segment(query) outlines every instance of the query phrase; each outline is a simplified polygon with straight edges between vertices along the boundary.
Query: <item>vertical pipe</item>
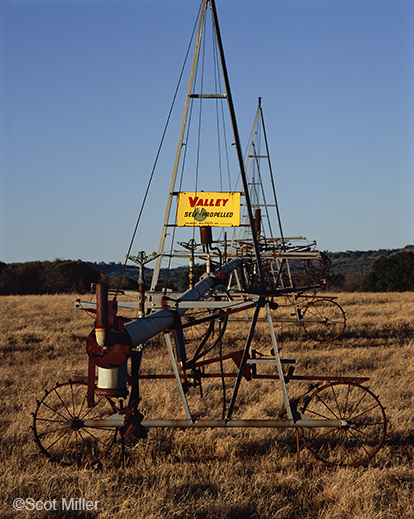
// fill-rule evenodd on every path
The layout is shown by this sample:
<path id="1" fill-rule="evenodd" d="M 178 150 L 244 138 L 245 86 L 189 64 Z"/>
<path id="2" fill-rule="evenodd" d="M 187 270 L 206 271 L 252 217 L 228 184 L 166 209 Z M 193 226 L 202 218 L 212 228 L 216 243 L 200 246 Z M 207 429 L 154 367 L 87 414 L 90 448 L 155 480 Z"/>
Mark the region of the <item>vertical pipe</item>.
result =
<path id="1" fill-rule="evenodd" d="M 211 245 L 213 241 L 212 236 L 212 230 L 210 226 L 204 226 L 200 227 L 200 238 L 201 244 L 206 245 Z"/>
<path id="2" fill-rule="evenodd" d="M 259 208 L 255 210 L 255 214 L 254 221 L 255 226 L 256 234 L 259 234 L 261 229 L 261 209 Z"/>
<path id="3" fill-rule="evenodd" d="M 101 283 L 96 284 L 96 313 L 95 330 L 96 340 L 99 345 L 105 349 L 109 347 L 109 323 L 108 300 L 108 288 L 107 284 Z"/>
<path id="4" fill-rule="evenodd" d="M 190 254 L 189 267 L 189 288 L 192 289 L 194 288 L 194 248 L 191 248 Z"/>

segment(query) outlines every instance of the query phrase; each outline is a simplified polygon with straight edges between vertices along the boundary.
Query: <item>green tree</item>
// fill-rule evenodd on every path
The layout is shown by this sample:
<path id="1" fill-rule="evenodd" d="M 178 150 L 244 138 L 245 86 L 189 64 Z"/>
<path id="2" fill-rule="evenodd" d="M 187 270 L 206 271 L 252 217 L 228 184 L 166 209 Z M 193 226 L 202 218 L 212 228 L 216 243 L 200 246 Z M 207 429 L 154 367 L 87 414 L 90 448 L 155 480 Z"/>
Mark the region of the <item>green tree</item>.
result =
<path id="1" fill-rule="evenodd" d="M 14 294 L 18 295 L 27 294 L 38 294 L 41 286 L 41 274 L 42 262 L 36 260 L 35 262 L 17 263 L 10 265 L 2 271 L 0 281 L 0 294 Z"/>
<path id="2" fill-rule="evenodd" d="M 344 275 L 340 273 L 335 273 L 333 274 L 327 274 L 326 276 L 326 280 L 327 288 L 331 290 L 340 290 L 343 288 L 346 279 Z"/>
<path id="3" fill-rule="evenodd" d="M 389 292 L 393 291 L 397 292 L 410 291 L 414 291 L 414 253 L 408 250 L 404 250 L 400 252 L 387 257 L 383 256 L 374 261 L 370 271 L 364 279 L 362 285 L 362 290 L 366 292 Z"/>
<path id="4" fill-rule="evenodd" d="M 189 270 L 187 269 L 180 276 L 178 285 L 180 290 L 184 291 L 188 289 L 189 287 Z M 196 263 L 194 266 L 194 284 L 196 284 L 199 280 L 201 276 L 205 271 L 205 267 L 202 265 Z"/>
<path id="5" fill-rule="evenodd" d="M 119 286 L 120 290 L 132 290 L 137 291 L 139 287 L 138 286 L 138 281 L 125 276 L 124 275 L 120 283 L 120 276 L 113 276 L 109 278 L 108 283 L 108 287 L 112 289 L 117 289 L 119 284 Z"/>
<path id="6" fill-rule="evenodd" d="M 87 264 L 79 260 L 78 261 L 64 260 L 57 259 L 52 262 L 40 262 L 40 261 L 21 263 L 16 263 L 9 265 L 1 271 L 0 280 L 0 294 L 15 294 L 19 295 L 28 294 L 75 293 L 84 293 L 89 291 L 91 283 L 97 283 L 100 279 L 100 273 L 94 270 Z"/>

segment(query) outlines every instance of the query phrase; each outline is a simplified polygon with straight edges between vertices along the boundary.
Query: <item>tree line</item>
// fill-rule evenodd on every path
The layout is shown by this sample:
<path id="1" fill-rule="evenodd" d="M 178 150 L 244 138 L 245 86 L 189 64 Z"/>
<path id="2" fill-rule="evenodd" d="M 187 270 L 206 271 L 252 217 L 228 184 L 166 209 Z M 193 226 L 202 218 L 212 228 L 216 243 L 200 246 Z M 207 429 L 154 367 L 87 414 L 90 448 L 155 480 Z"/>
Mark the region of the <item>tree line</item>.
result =
<path id="1" fill-rule="evenodd" d="M 79 260 L 77 261 L 57 259 L 51 262 L 49 261 L 37 261 L 21 263 L 6 264 L 0 262 L 0 294 L 4 295 L 8 294 L 23 295 L 28 294 L 85 293 L 90 291 L 91 284 L 98 282 L 101 278 L 100 273 L 91 268 L 88 264 Z"/>
<path id="2" fill-rule="evenodd" d="M 362 291 L 367 292 L 395 292 L 414 291 L 414 252 L 408 250 L 404 250 L 396 254 L 387 257 L 383 256 L 374 261 L 370 271 L 365 277 L 362 283 Z"/>
<path id="3" fill-rule="evenodd" d="M 51 262 L 47 261 L 37 261 L 22 263 L 7 264 L 0 262 L 0 295 L 12 294 L 21 295 L 27 294 L 86 293 L 90 291 L 90 285 L 106 278 L 105 274 L 95 269 L 89 264 L 79 260 L 75 261 L 57 259 Z M 386 256 L 380 256 L 372 264 L 370 271 L 357 284 L 345 283 L 346 275 L 335 273 L 327 276 L 327 288 L 334 290 L 374 292 L 393 292 L 414 291 L 414 253 L 411 249 L 402 251 Z M 183 270 L 179 272 L 169 280 L 170 288 L 184 290 L 188 287 L 188 272 Z M 125 279 L 122 283 L 121 289 L 137 289 L 137 282 L 132 279 Z M 111 287 L 118 284 L 118 279 L 109 278 L 109 283 Z"/>

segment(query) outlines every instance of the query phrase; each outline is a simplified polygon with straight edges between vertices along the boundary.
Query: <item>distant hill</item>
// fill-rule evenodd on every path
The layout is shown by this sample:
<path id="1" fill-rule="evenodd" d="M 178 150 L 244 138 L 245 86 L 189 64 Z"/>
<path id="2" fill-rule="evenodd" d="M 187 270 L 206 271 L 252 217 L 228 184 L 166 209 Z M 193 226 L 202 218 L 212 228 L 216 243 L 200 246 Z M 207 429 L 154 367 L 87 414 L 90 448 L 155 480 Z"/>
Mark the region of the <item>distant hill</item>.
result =
<path id="1" fill-rule="evenodd" d="M 328 287 L 336 290 L 351 291 L 360 290 L 363 278 L 368 274 L 374 261 L 381 257 L 388 257 L 404 250 L 414 251 L 414 245 L 408 245 L 402 249 L 386 249 L 363 251 L 329 252 L 325 251 L 325 253 L 332 262 L 328 277 Z"/>
<path id="2" fill-rule="evenodd" d="M 326 252 L 324 253 L 328 256 L 332 263 L 330 273 L 347 275 L 348 274 L 362 274 L 364 275 L 368 273 L 374 261 L 380 257 L 383 256 L 387 257 L 391 255 L 399 252 L 402 250 L 414 250 L 414 245 L 409 245 L 402 249 L 382 249 L 375 251 L 371 250 L 367 251 Z"/>
<path id="3" fill-rule="evenodd" d="M 178 288 L 180 278 L 182 274 L 188 270 L 186 267 L 182 266 L 170 270 L 170 272 L 165 268 L 160 269 L 159 284 L 164 285 L 168 275 L 168 285 L 174 288 Z M 88 262 L 88 265 L 97 271 L 103 274 L 109 278 L 117 277 L 121 274 L 123 266 L 121 263 L 116 263 L 112 262 L 108 264 L 102 262 L 96 263 Z M 139 279 L 139 267 L 129 265 L 125 268 L 124 277 L 136 281 Z M 153 269 L 149 268 L 144 268 L 144 281 L 147 287 L 150 285 L 153 273 Z"/>

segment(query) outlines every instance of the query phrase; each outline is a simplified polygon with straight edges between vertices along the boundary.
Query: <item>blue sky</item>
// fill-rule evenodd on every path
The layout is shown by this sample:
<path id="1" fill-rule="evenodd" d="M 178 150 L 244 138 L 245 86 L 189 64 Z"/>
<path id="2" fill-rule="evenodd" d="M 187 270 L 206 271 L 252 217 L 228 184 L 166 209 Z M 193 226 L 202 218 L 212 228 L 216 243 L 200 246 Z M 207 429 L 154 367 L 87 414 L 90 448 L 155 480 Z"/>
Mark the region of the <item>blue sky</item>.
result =
<path id="1" fill-rule="evenodd" d="M 161 137 L 199 6 L 199 0 L 0 0 L 0 260 L 7 263 L 58 258 L 122 262 L 126 254 Z M 399 248 L 414 243 L 414 2 L 407 0 L 216 0 L 221 30 L 242 145 L 247 145 L 259 97 L 262 102 L 284 233 L 317 241 L 319 250 L 339 251 Z M 188 79 L 187 69 L 174 111 L 133 251 L 157 249 Z"/>

